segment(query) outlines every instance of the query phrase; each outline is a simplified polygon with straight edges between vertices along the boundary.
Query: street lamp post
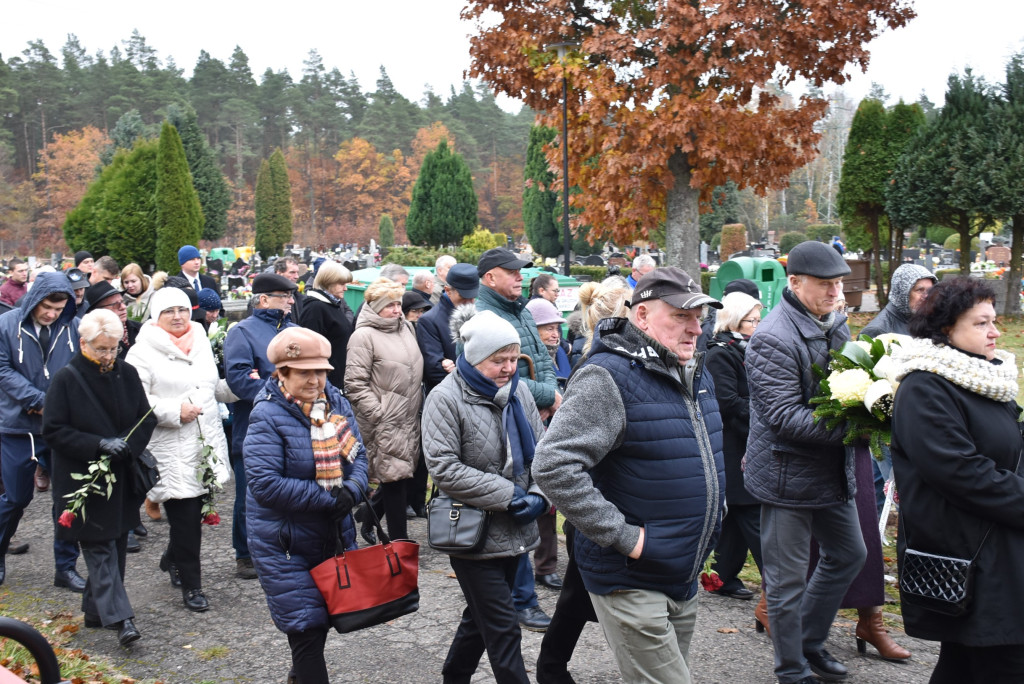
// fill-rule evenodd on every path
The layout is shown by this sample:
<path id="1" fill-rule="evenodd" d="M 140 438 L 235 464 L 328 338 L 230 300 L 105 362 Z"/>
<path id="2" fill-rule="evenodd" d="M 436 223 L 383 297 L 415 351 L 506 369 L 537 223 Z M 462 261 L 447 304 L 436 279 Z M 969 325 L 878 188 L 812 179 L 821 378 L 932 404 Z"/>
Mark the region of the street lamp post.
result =
<path id="1" fill-rule="evenodd" d="M 563 271 L 566 276 L 570 276 L 571 238 L 569 224 L 569 180 L 567 116 L 567 81 L 565 73 L 565 59 L 568 49 L 577 47 L 579 43 L 569 41 L 547 45 L 547 49 L 555 48 L 562 67 L 562 145 L 563 197 L 563 228 L 564 258 Z"/>

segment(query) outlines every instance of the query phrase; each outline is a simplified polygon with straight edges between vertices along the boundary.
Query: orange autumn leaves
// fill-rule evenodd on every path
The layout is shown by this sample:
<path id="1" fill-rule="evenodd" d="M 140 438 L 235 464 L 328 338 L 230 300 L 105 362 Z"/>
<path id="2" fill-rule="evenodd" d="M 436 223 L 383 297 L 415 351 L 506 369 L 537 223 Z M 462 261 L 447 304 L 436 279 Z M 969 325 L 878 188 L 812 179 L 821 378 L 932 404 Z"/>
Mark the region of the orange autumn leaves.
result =
<path id="1" fill-rule="evenodd" d="M 552 0 L 471 0 L 461 16 L 477 23 L 477 34 L 471 37 L 471 76 L 483 78 L 498 91 L 521 99 L 539 111 L 542 124 L 561 127 L 561 79 L 564 74 L 569 84 L 569 126 L 570 182 L 582 191 L 572 197 L 576 224 L 592 228 L 592 235 L 611 235 L 622 242 L 644 234 L 666 220 L 666 197 L 675 182 L 688 182 L 707 202 L 713 189 L 729 180 L 762 191 L 776 186 L 814 156 L 819 135 L 813 127 L 825 115 L 826 101 L 804 96 L 796 107 L 788 107 L 772 85 L 784 87 L 799 77 L 817 86 L 845 81 L 845 68 L 867 64 L 866 43 L 883 29 L 900 27 L 914 16 L 908 0 L 720 0 L 716 2 L 556 2 Z M 580 44 L 561 65 L 544 45 L 572 39 Z M 678 177 L 670 171 L 669 158 L 678 151 L 685 155 L 684 174 Z M 560 170 L 560 151 L 554 143 L 548 151 L 552 168 Z"/>

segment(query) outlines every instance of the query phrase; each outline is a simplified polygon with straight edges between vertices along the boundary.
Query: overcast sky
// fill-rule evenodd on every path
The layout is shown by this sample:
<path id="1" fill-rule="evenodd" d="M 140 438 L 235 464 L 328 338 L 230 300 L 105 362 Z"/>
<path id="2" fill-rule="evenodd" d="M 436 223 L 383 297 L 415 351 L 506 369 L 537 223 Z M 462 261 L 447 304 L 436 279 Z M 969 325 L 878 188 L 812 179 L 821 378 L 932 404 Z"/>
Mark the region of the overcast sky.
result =
<path id="1" fill-rule="evenodd" d="M 236 44 L 244 49 L 257 80 L 266 68 L 285 69 L 298 81 L 309 49 L 318 49 L 326 67 L 355 73 L 364 91 L 374 91 L 380 65 L 385 66 L 396 88 L 409 99 L 419 101 L 428 85 L 443 97 L 453 85 L 458 89 L 469 63 L 467 35 L 474 27 L 458 18 L 464 0 L 386 0 L 324 3 L 305 0 L 259 3 L 230 0 L 179 0 L 173 3 L 141 3 L 122 0 L 87 3 L 80 0 L 19 0 L 7 3 L 0 26 L 0 54 L 5 60 L 20 54 L 30 40 L 41 39 L 57 57 L 68 34 L 74 33 L 88 53 L 108 52 L 137 29 L 163 60 L 170 56 L 189 75 L 201 49 L 227 63 Z M 941 104 L 949 74 L 969 66 L 992 83 L 1002 82 L 1005 64 L 1011 54 L 1024 50 L 1024 0 L 917 0 L 914 4 L 919 16 L 903 29 L 883 34 L 870 45 L 872 56 L 868 74 L 858 74 L 843 89 L 856 100 L 867 94 L 871 82 L 879 82 L 893 99 L 916 101 L 923 89 L 934 103 Z M 504 102 L 505 108 L 517 109 L 515 103 Z"/>

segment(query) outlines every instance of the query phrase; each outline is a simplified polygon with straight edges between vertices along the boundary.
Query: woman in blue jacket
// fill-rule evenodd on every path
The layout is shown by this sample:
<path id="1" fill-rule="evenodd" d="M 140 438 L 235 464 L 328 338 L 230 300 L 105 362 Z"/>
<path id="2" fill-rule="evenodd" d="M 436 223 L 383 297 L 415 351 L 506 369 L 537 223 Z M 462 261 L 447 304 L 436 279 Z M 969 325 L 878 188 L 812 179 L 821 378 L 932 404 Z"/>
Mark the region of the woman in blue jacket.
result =
<path id="1" fill-rule="evenodd" d="M 352 409 L 336 388 L 326 382 L 332 345 L 323 336 L 305 328 L 293 327 L 284 329 L 270 343 L 266 356 L 277 368 L 254 403 L 244 447 L 247 481 L 248 544 L 275 625 L 288 636 L 293 662 L 288 681 L 300 684 L 328 684 L 324 648 L 330 624 L 326 604 L 308 572 L 333 554 L 339 526 L 346 550 L 356 548 L 355 530 L 350 509 L 362 500 L 367 484 L 367 459 Z"/>

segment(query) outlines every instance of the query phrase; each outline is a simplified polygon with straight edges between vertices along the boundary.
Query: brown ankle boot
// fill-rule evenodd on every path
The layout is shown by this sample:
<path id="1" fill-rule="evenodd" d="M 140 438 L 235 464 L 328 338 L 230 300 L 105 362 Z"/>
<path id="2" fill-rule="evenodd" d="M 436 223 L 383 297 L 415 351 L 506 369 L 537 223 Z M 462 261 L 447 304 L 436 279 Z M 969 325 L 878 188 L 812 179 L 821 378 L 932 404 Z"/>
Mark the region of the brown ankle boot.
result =
<path id="1" fill-rule="evenodd" d="M 856 627 L 856 640 L 858 652 L 862 654 L 866 652 L 865 641 L 875 647 L 882 659 L 893 661 L 905 660 L 911 657 L 911 653 L 899 645 L 889 636 L 888 631 L 883 624 L 881 612 L 869 609 L 859 609 L 859 620 Z"/>
<path id="2" fill-rule="evenodd" d="M 771 633 L 767 611 L 765 591 L 762 589 L 760 599 L 755 609 L 754 614 L 756 622 L 756 632 L 766 632 L 770 637 Z"/>

